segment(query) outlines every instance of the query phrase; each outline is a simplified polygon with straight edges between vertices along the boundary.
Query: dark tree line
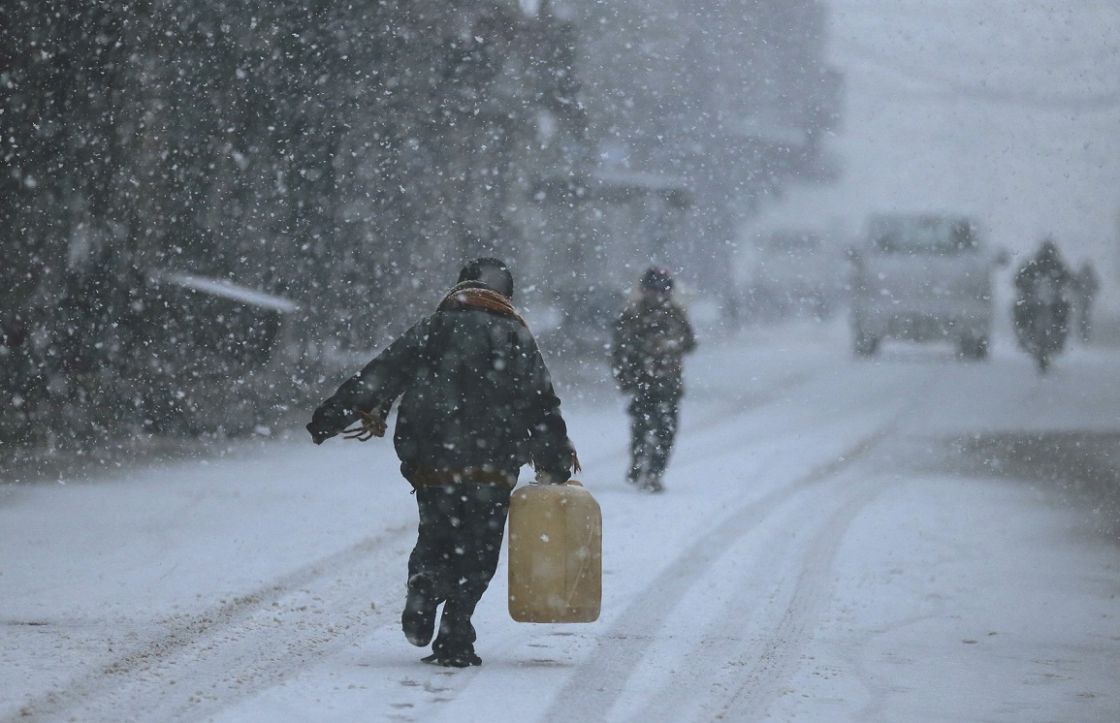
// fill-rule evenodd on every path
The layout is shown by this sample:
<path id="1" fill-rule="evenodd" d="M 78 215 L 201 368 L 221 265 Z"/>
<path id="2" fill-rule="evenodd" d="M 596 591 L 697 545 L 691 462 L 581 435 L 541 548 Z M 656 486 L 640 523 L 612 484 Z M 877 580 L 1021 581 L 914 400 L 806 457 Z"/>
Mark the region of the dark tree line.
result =
<path id="1" fill-rule="evenodd" d="M 569 0 L 376 0 L 347 3 L 307 0 L 243 3 L 230 0 L 13 0 L 0 4 L 0 239 L 4 283 L 0 284 L 1 441 L 24 443 L 143 430 L 268 421 L 306 388 L 318 386 L 340 350 L 376 347 L 435 296 L 464 258 L 489 252 L 513 260 L 527 283 L 591 285 L 609 280 L 615 244 L 636 264 L 652 256 L 638 235 L 660 233 L 658 243 L 678 248 L 677 258 L 723 264 L 735 208 L 749 208 L 816 152 L 815 137 L 825 126 L 813 85 L 820 73 L 821 8 L 815 0 L 737 5 L 729 0 L 586 3 Z M 687 238 L 672 238 L 640 183 L 628 180 L 599 194 L 592 186 L 605 146 L 618 139 L 630 145 L 636 178 L 674 173 L 701 195 L 721 194 L 696 205 Z M 726 120 L 744 108 L 792 109 L 810 142 L 791 152 Z M 295 303 L 296 311 L 259 308 L 169 283 L 178 273 L 231 283 Z M 758 27 L 797 39 L 788 46 L 752 34 Z M 807 83 L 765 69 L 764 60 L 779 68 L 801 68 Z M 788 93 L 765 97 L 751 88 L 774 89 L 768 71 Z M 541 179 L 562 179 L 564 193 L 553 193 Z M 743 64 L 720 64 L 721 52 L 735 55 Z"/>
<path id="2" fill-rule="evenodd" d="M 515 144 L 534 134 L 532 108 L 555 105 L 573 90 L 570 76 L 549 65 L 570 27 L 546 13 L 527 15 L 514 3 L 392 0 L 348 4 L 318 0 L 249 4 L 217 0 L 138 0 L 119 2 L 17 0 L 0 8 L 0 157 L 0 232 L 5 272 L 0 297 L 4 328 L 5 437 L 27 439 L 72 417 L 76 429 L 153 423 L 153 397 L 166 397 L 155 406 L 174 415 L 176 391 L 201 386 L 230 387 L 244 368 L 199 365 L 188 347 L 199 340 L 189 326 L 213 324 L 206 301 L 154 292 L 153 277 L 176 270 L 231 281 L 293 300 L 301 310 L 288 320 L 296 386 L 315 371 L 325 343 L 341 340 L 365 347 L 377 344 L 388 327 L 413 314 L 419 288 L 439 285 L 462 255 L 498 250 Z M 249 336 L 252 331 L 227 325 L 219 328 Z"/>

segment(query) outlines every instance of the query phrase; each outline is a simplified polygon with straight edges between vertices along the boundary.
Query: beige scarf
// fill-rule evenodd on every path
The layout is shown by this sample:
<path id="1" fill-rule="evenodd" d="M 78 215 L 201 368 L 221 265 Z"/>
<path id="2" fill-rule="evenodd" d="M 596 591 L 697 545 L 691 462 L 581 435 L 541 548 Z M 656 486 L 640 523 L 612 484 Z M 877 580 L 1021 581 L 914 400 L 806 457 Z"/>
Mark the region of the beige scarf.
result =
<path id="1" fill-rule="evenodd" d="M 468 281 L 459 284 L 452 288 L 438 306 L 439 311 L 468 309 L 472 308 L 490 311 L 515 319 L 523 326 L 527 327 L 525 320 L 514 308 L 509 298 L 500 293 L 490 289 L 472 286 L 473 282 Z"/>

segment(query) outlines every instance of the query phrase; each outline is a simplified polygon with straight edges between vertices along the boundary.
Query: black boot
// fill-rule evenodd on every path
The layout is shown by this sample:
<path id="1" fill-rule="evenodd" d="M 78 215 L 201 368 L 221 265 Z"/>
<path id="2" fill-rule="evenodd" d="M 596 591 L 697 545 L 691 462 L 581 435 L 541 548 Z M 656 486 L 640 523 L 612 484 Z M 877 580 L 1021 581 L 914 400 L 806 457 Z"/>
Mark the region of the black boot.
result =
<path id="1" fill-rule="evenodd" d="M 464 667 L 481 665 L 482 661 L 475 652 L 473 644 L 476 638 L 476 633 L 468 615 L 462 612 L 461 605 L 457 605 L 455 600 L 449 600 L 444 610 L 440 625 L 439 634 L 432 646 L 433 653 L 422 659 L 423 662 L 448 667 Z"/>
<path id="2" fill-rule="evenodd" d="M 434 585 L 424 574 L 416 574 L 409 579 L 407 600 L 402 615 L 402 629 L 410 644 L 420 647 L 428 645 L 434 634 L 436 611 L 439 602 L 434 593 Z"/>
<path id="3" fill-rule="evenodd" d="M 476 654 L 471 644 L 467 644 L 464 648 L 453 650 L 440 650 L 422 658 L 422 662 L 435 665 L 463 668 L 471 666 L 480 666 L 482 662 L 481 658 Z"/>
<path id="4" fill-rule="evenodd" d="M 422 659 L 422 662 L 447 667 L 457 667 L 461 668 L 481 665 L 481 659 L 475 652 L 473 643 L 464 637 L 444 636 L 443 630 L 433 645 L 433 653 Z"/>

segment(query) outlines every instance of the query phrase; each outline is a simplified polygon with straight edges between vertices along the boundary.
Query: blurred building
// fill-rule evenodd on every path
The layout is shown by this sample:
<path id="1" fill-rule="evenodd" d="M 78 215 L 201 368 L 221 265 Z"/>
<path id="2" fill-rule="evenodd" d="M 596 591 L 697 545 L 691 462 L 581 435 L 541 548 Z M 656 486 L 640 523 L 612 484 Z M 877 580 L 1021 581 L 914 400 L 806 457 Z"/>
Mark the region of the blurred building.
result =
<path id="1" fill-rule="evenodd" d="M 730 287 L 729 264 L 738 227 L 789 182 L 826 182 L 837 178 L 838 166 L 825 147 L 824 138 L 839 125 L 843 88 L 843 77 L 823 60 L 827 34 L 825 5 L 815 0 L 781 2 L 714 0 L 622 0 L 608 4 L 552 2 L 548 9 L 579 28 L 573 71 L 578 82 L 578 102 L 586 111 L 586 129 L 565 141 L 583 147 L 575 162 L 542 169 L 532 192 L 551 220 L 537 231 L 548 235 L 547 227 L 562 229 L 567 236 L 545 244 L 546 255 L 566 254 L 565 259 L 589 285 L 629 286 L 640 269 L 652 262 L 678 269 L 690 283 L 712 288 Z"/>
<path id="2" fill-rule="evenodd" d="M 523 301 L 560 302 L 565 312 L 586 310 L 591 296 L 615 299 L 651 261 L 672 266 L 697 285 L 723 283 L 735 224 L 790 178 L 823 179 L 831 174 L 821 139 L 836 122 L 841 79 L 820 61 L 826 23 L 820 2 L 745 0 L 398 0 L 344 4 L 283 0 L 260 7 L 224 0 L 157 0 L 134 7 L 88 3 L 61 14 L 49 3 L 16 3 L 0 41 L 5 90 L 0 96 L 0 153 L 13 171 L 0 178 L 0 239 L 10 282 L 0 289 L 2 317 L 5 355 L 19 354 L 23 371 L 9 387 L 31 429 L 45 429 L 63 408 L 82 429 L 95 409 L 111 409 L 109 429 L 140 416 L 126 391 L 136 352 L 159 364 L 156 341 L 134 350 L 122 322 L 136 309 L 137 274 L 156 267 L 289 298 L 299 308 L 284 315 L 297 343 L 284 384 L 317 379 L 333 348 L 375 348 L 431 304 L 466 257 L 493 253 L 516 265 Z M 233 384 L 239 372 L 233 348 L 223 347 Z M 169 344 L 178 336 L 157 324 L 150 332 Z"/>

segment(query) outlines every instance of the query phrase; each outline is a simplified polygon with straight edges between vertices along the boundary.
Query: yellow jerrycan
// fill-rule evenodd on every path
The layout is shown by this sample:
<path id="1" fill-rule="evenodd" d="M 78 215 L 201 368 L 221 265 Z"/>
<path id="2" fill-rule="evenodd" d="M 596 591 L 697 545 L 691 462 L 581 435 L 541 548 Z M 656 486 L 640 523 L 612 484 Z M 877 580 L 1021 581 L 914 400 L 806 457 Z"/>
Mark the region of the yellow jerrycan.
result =
<path id="1" fill-rule="evenodd" d="M 598 619 L 600 612 L 602 581 L 601 547 L 602 533 L 601 509 L 593 496 L 579 482 L 572 480 L 562 485 L 534 484 L 514 490 L 510 503 L 508 560 L 509 580 L 508 606 L 511 617 L 518 622 L 553 623 L 571 623 L 592 622 Z"/>

